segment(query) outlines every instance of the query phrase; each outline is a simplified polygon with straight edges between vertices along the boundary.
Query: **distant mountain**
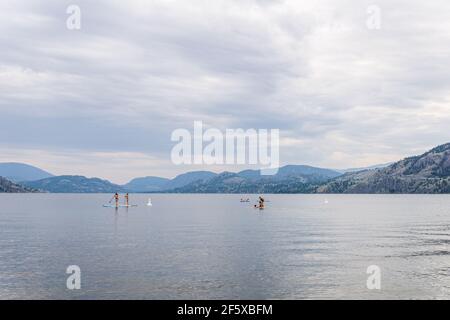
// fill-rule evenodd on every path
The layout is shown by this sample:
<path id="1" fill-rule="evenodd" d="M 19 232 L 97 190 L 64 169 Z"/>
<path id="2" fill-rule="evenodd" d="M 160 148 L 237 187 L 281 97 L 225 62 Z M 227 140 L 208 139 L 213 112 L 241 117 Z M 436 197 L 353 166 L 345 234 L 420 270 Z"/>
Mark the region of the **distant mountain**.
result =
<path id="1" fill-rule="evenodd" d="M 134 192 L 162 192 L 173 189 L 182 187 L 189 184 L 197 181 L 201 181 L 212 178 L 218 174 L 212 172 L 206 171 L 193 171 L 181 174 L 172 179 L 170 179 L 152 176 L 146 177 L 136 178 L 132 180 L 128 183 L 122 186 L 127 191 Z"/>
<path id="2" fill-rule="evenodd" d="M 291 178 L 298 177 L 308 178 L 311 180 L 324 181 L 341 175 L 342 174 L 334 170 L 314 167 L 305 165 L 285 165 L 287 166 L 280 167 L 278 171 L 275 175 L 261 175 L 261 170 L 245 170 L 238 173 L 239 176 L 244 178 L 251 179 L 264 179 L 264 178 L 272 180 L 274 179 L 283 180 L 287 178 Z"/>
<path id="3" fill-rule="evenodd" d="M 24 182 L 24 185 L 32 188 L 55 193 L 109 193 L 122 192 L 124 191 L 123 187 L 112 183 L 106 180 L 102 180 L 98 178 L 87 178 L 83 176 L 69 176 L 59 176 L 33 181 Z"/>
<path id="4" fill-rule="evenodd" d="M 0 193 L 24 193 L 35 192 L 35 190 L 30 189 L 20 185 L 12 182 L 2 177 L 0 177 Z"/>
<path id="5" fill-rule="evenodd" d="M 182 187 L 194 182 L 206 180 L 214 177 L 218 175 L 217 174 L 213 172 L 207 171 L 191 171 L 193 172 L 188 172 L 177 176 L 169 182 L 167 186 L 166 185 L 166 190 L 169 189 L 173 189 Z"/>
<path id="6" fill-rule="evenodd" d="M 156 192 L 166 190 L 167 186 L 171 180 L 166 178 L 150 176 L 148 177 L 136 178 L 132 180 L 128 183 L 123 186 L 123 188 L 131 192 Z"/>
<path id="7" fill-rule="evenodd" d="M 311 193 L 316 189 L 317 184 L 307 182 L 307 181 L 301 178 L 292 178 L 284 180 L 263 178 L 261 179 L 250 179 L 242 177 L 235 173 L 228 172 L 224 172 L 208 180 L 195 182 L 182 187 L 169 191 L 175 193 Z"/>
<path id="8" fill-rule="evenodd" d="M 311 193 L 322 183 L 340 175 L 340 173 L 332 170 L 312 167 L 308 166 L 302 166 L 288 165 L 290 166 L 281 167 L 276 175 L 261 175 L 259 170 L 247 170 L 237 173 L 225 172 L 205 180 L 193 182 L 182 187 L 176 188 L 169 191 L 177 193 Z"/>
<path id="9" fill-rule="evenodd" d="M 448 143 L 437 147 L 421 155 L 407 158 L 383 168 L 352 173 L 348 173 L 333 180 L 318 188 L 316 192 L 325 193 L 450 193 L 450 143 Z"/>
<path id="10" fill-rule="evenodd" d="M 52 174 L 33 166 L 21 163 L 0 163 L 0 176 L 4 177 L 9 180 L 16 182 L 26 181 L 30 181 L 48 178 L 53 176 Z"/>
<path id="11" fill-rule="evenodd" d="M 388 163 L 380 164 L 364 167 L 355 168 L 341 169 L 339 169 L 335 170 L 343 174 L 343 173 L 360 172 L 358 171 L 370 170 L 375 169 L 384 168 L 394 163 L 395 162 L 390 162 Z"/>

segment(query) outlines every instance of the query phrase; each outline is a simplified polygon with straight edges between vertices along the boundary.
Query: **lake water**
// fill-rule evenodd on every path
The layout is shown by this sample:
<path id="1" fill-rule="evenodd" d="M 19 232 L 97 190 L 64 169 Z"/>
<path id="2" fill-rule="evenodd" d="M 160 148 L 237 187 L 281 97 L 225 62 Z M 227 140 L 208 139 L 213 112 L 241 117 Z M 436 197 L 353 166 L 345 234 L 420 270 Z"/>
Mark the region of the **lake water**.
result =
<path id="1" fill-rule="evenodd" d="M 131 195 L 132 202 L 140 205 L 135 208 L 102 208 L 111 195 L 35 194 L 0 194 L 0 299 L 262 299 L 450 299 L 450 196 L 434 195 L 267 195 L 267 209 L 261 210 L 251 208 L 257 196 L 250 196 L 252 203 L 240 203 L 241 195 L 151 195 L 153 207 L 145 206 L 149 195 Z M 77 264 L 81 269 L 81 290 L 67 290 L 66 285 L 66 267 Z M 381 269 L 381 290 L 369 290 L 366 285 L 367 269 L 372 264 Z"/>

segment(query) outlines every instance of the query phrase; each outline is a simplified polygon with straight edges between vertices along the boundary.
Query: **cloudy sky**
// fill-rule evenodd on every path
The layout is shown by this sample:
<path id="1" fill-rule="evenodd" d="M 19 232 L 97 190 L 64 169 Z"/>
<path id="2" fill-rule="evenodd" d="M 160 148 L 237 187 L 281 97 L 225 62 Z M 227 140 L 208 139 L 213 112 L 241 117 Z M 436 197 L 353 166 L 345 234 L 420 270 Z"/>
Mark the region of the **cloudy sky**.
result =
<path id="1" fill-rule="evenodd" d="M 244 169 L 226 167 L 176 166 L 170 161 L 171 132 L 178 128 L 192 129 L 194 120 L 201 120 L 208 126 L 223 130 L 227 128 L 279 128 L 281 139 L 280 159 L 283 164 L 305 164 L 335 168 L 358 167 L 387 162 L 423 152 L 439 144 L 450 142 L 450 4 L 449 0 L 419 1 L 362 1 L 238 0 L 58 1 L 0 1 L 0 161 L 27 162 L 57 174 L 79 174 L 104 177 L 120 184 L 136 176 L 157 175 L 171 177 L 186 170 L 209 169 L 214 171 Z M 75 3 L 81 10 L 81 30 L 71 30 L 66 27 L 67 7 Z M 380 9 L 380 29 L 373 28 L 374 14 L 370 4 Z"/>

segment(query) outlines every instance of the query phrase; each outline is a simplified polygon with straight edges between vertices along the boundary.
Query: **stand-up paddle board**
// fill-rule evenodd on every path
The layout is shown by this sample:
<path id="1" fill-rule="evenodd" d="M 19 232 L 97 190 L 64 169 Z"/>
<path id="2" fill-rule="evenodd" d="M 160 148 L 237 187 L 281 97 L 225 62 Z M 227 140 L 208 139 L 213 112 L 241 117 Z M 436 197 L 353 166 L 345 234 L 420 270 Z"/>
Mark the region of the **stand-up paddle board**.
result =
<path id="1" fill-rule="evenodd" d="M 113 208 L 126 207 L 137 207 L 137 205 L 118 205 L 118 206 L 110 204 L 104 204 L 103 207 Z"/>

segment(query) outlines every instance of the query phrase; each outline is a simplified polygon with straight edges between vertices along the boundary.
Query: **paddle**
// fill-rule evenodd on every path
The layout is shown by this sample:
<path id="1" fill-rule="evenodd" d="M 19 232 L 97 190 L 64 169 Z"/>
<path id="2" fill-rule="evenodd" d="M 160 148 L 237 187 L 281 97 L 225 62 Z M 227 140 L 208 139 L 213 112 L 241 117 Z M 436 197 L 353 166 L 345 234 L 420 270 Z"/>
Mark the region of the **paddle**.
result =
<path id="1" fill-rule="evenodd" d="M 115 198 L 115 194 L 109 201 L 108 203 L 112 203 L 110 202 Z"/>

